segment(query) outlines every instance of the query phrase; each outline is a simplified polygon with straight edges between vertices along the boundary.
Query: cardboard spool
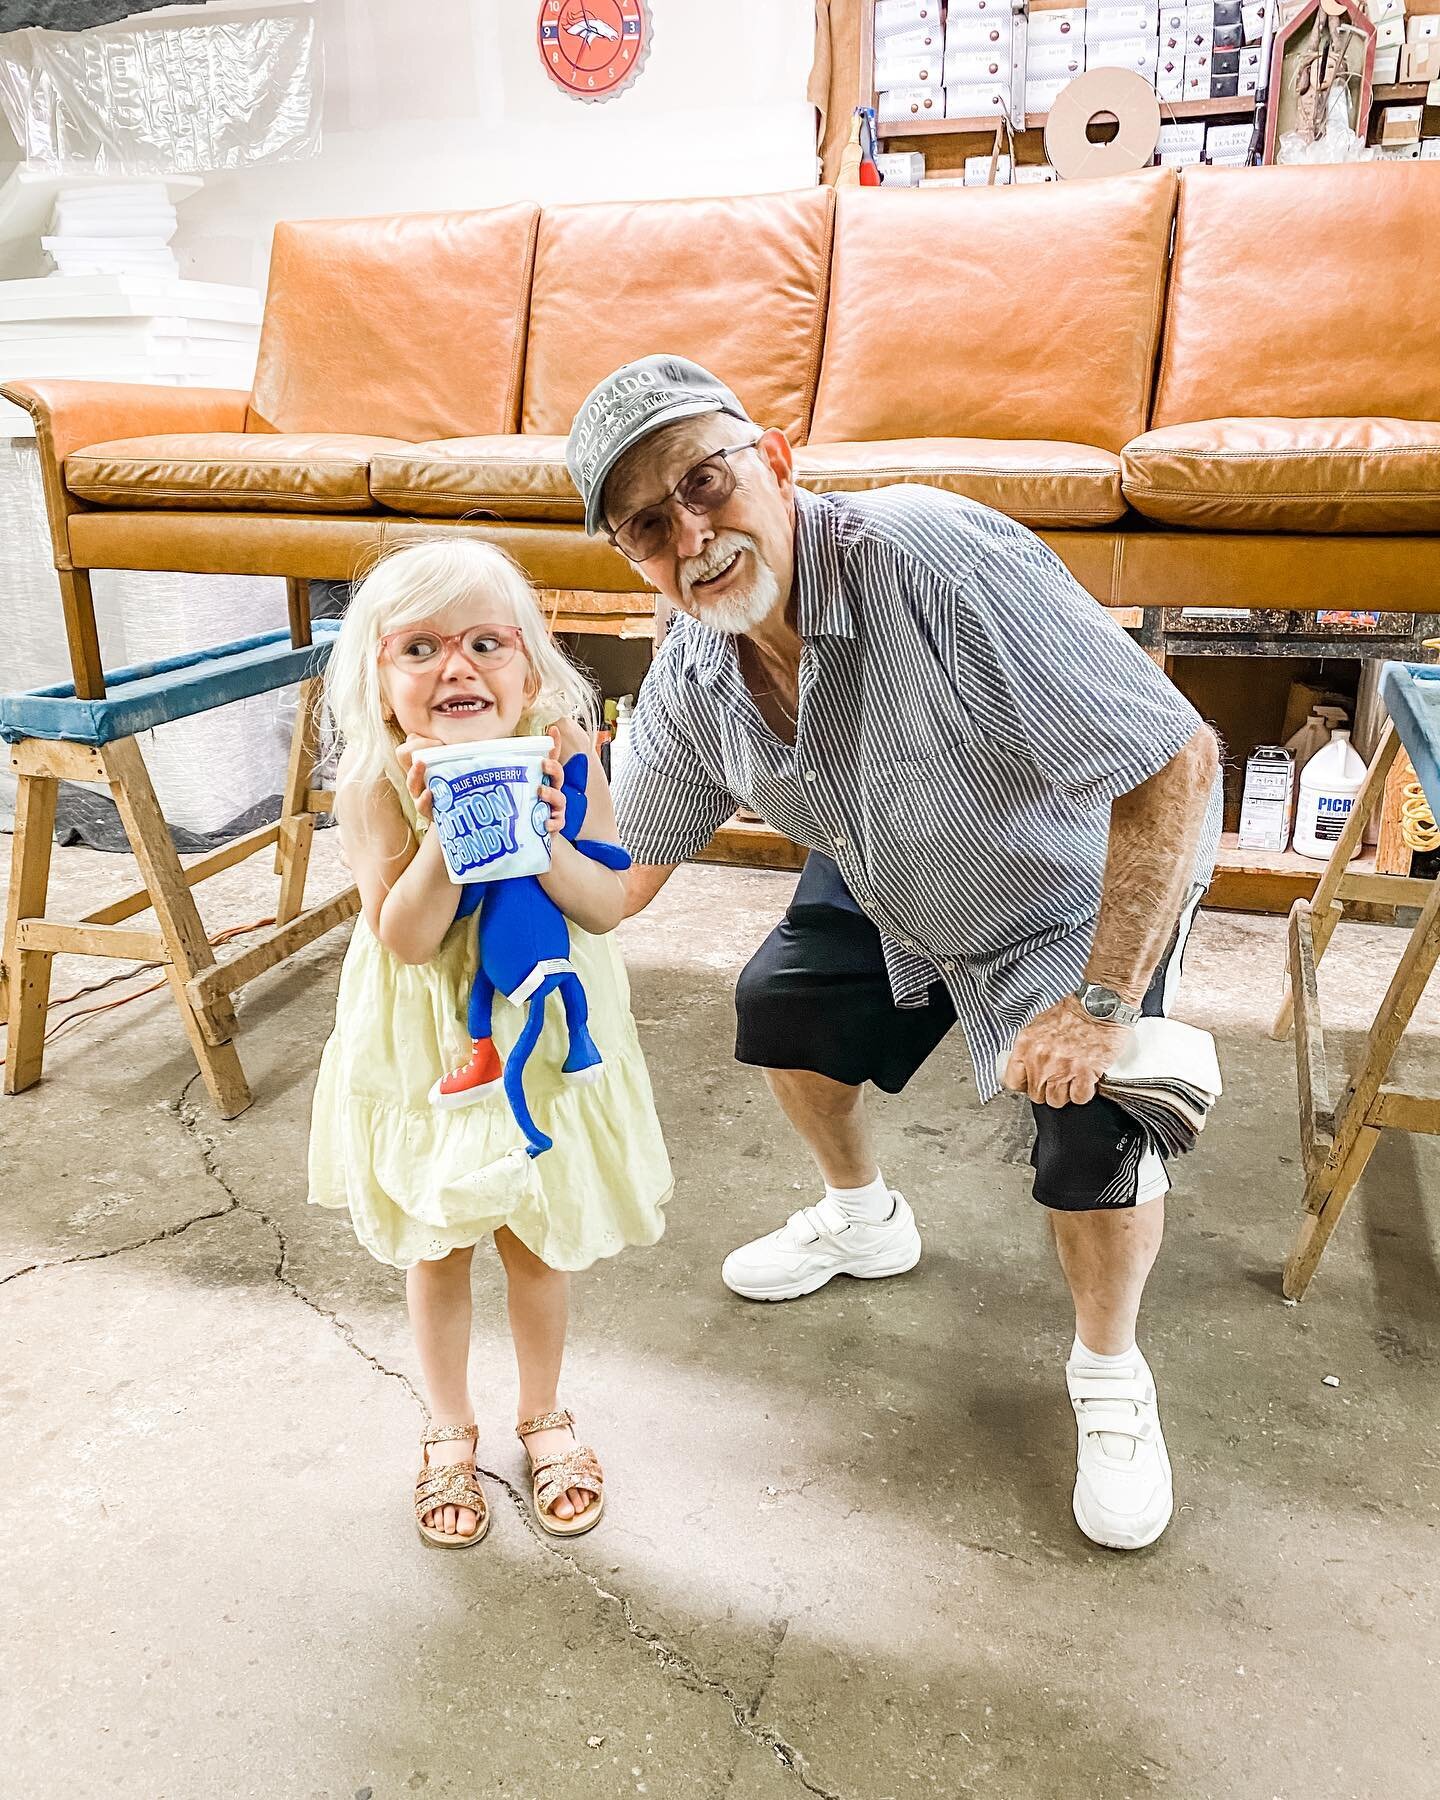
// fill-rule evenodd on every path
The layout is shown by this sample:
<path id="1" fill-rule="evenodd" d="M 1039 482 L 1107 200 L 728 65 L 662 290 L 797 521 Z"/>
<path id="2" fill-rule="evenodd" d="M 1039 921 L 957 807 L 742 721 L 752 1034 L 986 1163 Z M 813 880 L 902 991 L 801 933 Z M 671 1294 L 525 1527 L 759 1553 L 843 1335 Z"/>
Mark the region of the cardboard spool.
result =
<path id="1" fill-rule="evenodd" d="M 1139 75 L 1127 70 L 1103 68 L 1084 73 L 1064 87 L 1051 106 L 1045 129 L 1046 155 L 1061 179 L 1082 179 L 1137 171 L 1151 161 L 1158 142 L 1161 119 L 1160 104 L 1152 87 Z M 1092 142 L 1087 131 L 1093 121 L 1109 117 L 1117 121 L 1117 134 L 1107 142 Z"/>

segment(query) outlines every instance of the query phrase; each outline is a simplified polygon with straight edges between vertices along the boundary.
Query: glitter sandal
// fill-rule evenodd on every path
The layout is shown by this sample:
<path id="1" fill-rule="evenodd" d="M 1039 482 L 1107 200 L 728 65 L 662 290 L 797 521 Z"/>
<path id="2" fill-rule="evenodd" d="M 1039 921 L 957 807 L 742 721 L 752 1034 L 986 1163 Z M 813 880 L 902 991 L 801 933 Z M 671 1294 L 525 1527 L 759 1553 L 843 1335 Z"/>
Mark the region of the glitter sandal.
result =
<path id="1" fill-rule="evenodd" d="M 590 1530 L 598 1522 L 604 1507 L 603 1472 L 594 1451 L 588 1446 L 574 1444 L 566 1450 L 532 1461 L 532 1490 L 536 1521 L 542 1530 L 553 1536 L 579 1535 Z M 568 1410 L 558 1410 L 521 1422 L 515 1430 L 522 1443 L 529 1434 L 546 1429 L 573 1427 L 573 1417 Z M 556 1519 L 551 1512 L 555 1504 L 569 1489 L 578 1489 L 596 1496 L 591 1504 L 570 1520 Z"/>
<path id="2" fill-rule="evenodd" d="M 468 1547 L 481 1541 L 489 1530 L 490 1518 L 487 1503 L 473 1464 L 473 1453 L 478 1447 L 478 1428 L 474 1423 L 467 1425 L 427 1425 L 421 1439 L 422 1466 L 416 1480 L 414 1502 L 417 1527 L 422 1538 L 435 1547 Z M 426 1516 L 445 1506 L 470 1509 L 478 1516 L 474 1533 L 464 1536 L 435 1530 L 424 1523 Z M 467 1466 L 464 1462 L 429 1465 L 428 1448 L 437 1442 L 470 1440 L 472 1447 L 472 1462 Z"/>

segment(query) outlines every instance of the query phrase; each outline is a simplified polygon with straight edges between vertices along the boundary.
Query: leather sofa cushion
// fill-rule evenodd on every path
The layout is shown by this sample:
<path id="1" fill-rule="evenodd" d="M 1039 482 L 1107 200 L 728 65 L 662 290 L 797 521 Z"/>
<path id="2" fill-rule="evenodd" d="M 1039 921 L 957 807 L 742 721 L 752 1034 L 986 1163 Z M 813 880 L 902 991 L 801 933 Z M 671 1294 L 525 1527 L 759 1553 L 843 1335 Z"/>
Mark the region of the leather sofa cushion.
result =
<path id="1" fill-rule="evenodd" d="M 564 462 L 565 437 L 552 435 L 513 435 L 461 438 L 418 444 L 377 454 L 370 466 L 370 493 L 377 504 L 399 512 L 434 517 L 490 516 L 502 519 L 583 522 L 583 506 Z"/>
<path id="2" fill-rule="evenodd" d="M 1088 526 L 1110 524 L 1125 515 L 1120 460 L 1115 454 L 1080 444 L 1034 441 L 940 438 L 808 445 L 796 452 L 797 479 L 807 490 L 853 492 L 906 481 L 930 485 L 974 499 L 1029 526 Z"/>
<path id="3" fill-rule="evenodd" d="M 309 511 L 327 514 L 370 511 L 369 466 L 373 454 L 407 447 L 395 438 L 346 435 L 218 432 L 145 437 L 97 444 L 72 452 L 64 461 L 64 479 L 70 493 L 96 505 L 168 509 Z"/>
<path id="4" fill-rule="evenodd" d="M 1440 424 L 1388 418 L 1226 418 L 1161 428 L 1138 437 L 1123 452 L 1123 487 L 1130 505 L 1147 518 L 1197 529 L 1282 532 L 1389 533 L 1440 531 Z"/>
<path id="5" fill-rule="evenodd" d="M 1183 172 L 1162 357 L 1151 427 L 1228 417 L 1440 419 L 1440 308 L 1419 298 L 1440 293 L 1440 162 L 1388 162 Z"/>
<path id="6" fill-rule="evenodd" d="M 268 287 L 248 426 L 250 431 L 377 433 L 413 440 L 516 429 L 538 207 L 522 204 L 475 212 L 280 223 L 275 228 Z"/>
<path id="7" fill-rule="evenodd" d="M 594 385 L 628 360 L 659 351 L 681 354 L 703 364 L 733 388 L 756 421 L 802 442 L 809 422 L 820 352 L 831 237 L 833 191 L 822 187 L 768 196 L 555 207 L 542 214 L 531 299 L 521 430 L 528 434 L 568 435 L 576 410 Z"/>
<path id="8" fill-rule="evenodd" d="M 810 442 L 935 437 L 1033 439 L 1092 445 L 1116 452 L 1147 426 L 1176 187 L 1172 171 L 1153 172 L 1046 186 L 977 189 L 843 190 L 838 197 L 828 323 Z"/>

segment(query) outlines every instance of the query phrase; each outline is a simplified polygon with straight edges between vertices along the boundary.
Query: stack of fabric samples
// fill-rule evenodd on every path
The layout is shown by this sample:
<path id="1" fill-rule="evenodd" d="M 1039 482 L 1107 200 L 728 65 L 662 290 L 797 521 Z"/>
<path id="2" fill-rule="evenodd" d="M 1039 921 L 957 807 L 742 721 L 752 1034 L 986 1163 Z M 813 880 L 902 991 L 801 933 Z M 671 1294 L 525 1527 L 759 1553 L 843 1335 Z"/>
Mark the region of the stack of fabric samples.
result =
<path id="1" fill-rule="evenodd" d="M 1167 1017 L 1144 1017 L 1133 1027 L 1125 1052 L 1100 1080 L 1098 1090 L 1137 1121 L 1156 1150 L 1167 1156 L 1183 1155 L 1194 1149 L 1199 1134 L 1223 1088 L 1214 1039 L 1205 1030 Z"/>

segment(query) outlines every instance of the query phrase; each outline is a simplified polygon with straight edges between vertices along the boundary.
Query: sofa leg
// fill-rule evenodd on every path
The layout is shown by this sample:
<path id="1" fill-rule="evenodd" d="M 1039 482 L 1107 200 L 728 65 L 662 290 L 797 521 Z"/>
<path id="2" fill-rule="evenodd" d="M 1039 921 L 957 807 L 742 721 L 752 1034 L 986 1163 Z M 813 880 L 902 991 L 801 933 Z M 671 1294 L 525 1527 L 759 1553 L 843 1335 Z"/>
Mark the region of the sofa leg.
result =
<path id="1" fill-rule="evenodd" d="M 64 622 L 71 665 L 77 696 L 83 699 L 103 698 L 106 688 L 100 653 L 89 572 L 84 569 L 56 570 L 61 595 Z"/>
<path id="2" fill-rule="evenodd" d="M 0 997 L 8 1027 L 4 1072 L 4 1091 L 14 1095 L 34 1085 L 41 1079 L 53 952 L 21 948 L 18 941 L 21 921 L 45 917 L 58 786 L 56 779 L 23 773 L 19 774 L 12 851 L 12 870 L 5 926 Z"/>

